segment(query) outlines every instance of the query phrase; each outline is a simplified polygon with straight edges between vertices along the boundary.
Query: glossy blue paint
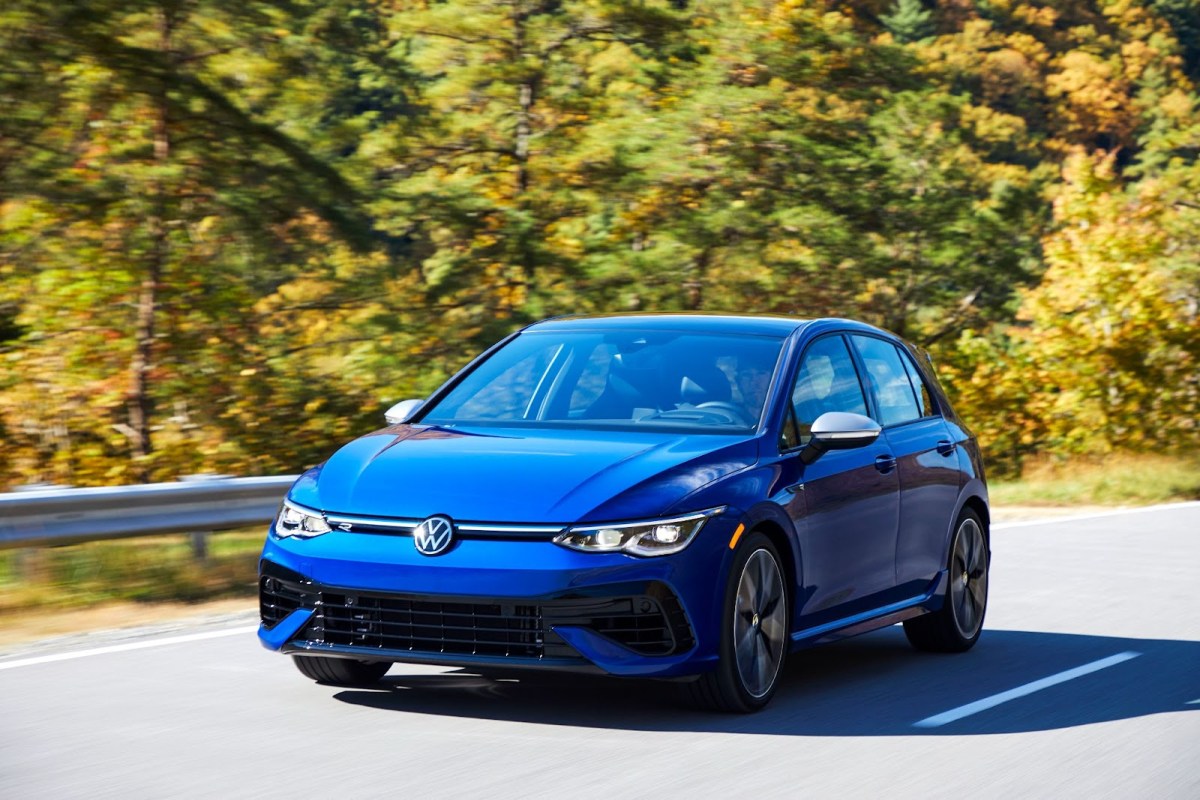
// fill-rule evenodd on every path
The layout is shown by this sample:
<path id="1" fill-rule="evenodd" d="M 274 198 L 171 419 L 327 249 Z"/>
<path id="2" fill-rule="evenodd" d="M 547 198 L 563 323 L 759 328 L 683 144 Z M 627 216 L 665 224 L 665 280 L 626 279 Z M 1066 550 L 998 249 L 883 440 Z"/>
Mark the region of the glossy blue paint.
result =
<path id="1" fill-rule="evenodd" d="M 259 632 L 260 643 L 268 649 L 279 650 L 306 625 L 314 613 L 312 609 L 298 609 L 269 629 L 261 626 Z"/>
<path id="2" fill-rule="evenodd" d="M 433 602 L 537 605 L 581 598 L 623 597 L 632 584 L 676 599 L 691 639 L 667 655 L 641 654 L 587 623 L 552 626 L 570 656 L 535 658 L 415 649 L 396 650 L 314 640 L 308 635 L 313 609 L 298 609 L 259 633 L 263 645 L 275 650 L 425 663 L 596 670 L 616 675 L 681 676 L 712 670 L 719 658 L 723 597 L 735 551 L 728 546 L 738 525 L 769 533 L 783 557 L 791 595 L 790 640 L 796 647 L 860 632 L 937 608 L 945 587 L 945 569 L 952 526 L 965 503 L 988 503 L 981 459 L 973 437 L 953 412 L 922 359 L 915 358 L 934 398 L 937 413 L 917 422 L 887 427 L 874 444 L 856 450 L 832 451 L 807 464 L 800 448 L 781 445 L 794 383 L 808 347 L 822 336 L 866 334 L 907 347 L 885 332 L 851 320 L 697 315 L 630 315 L 617 317 L 553 319 L 529 327 L 532 332 L 680 332 L 777 337 L 780 356 L 755 428 L 743 432 L 590 427 L 585 416 L 575 425 L 552 427 L 507 423 L 428 425 L 419 411 L 410 423 L 387 427 L 352 441 L 298 479 L 289 494 L 290 501 L 319 513 L 415 522 L 438 513 L 461 525 L 553 526 L 647 520 L 724 507 L 683 551 L 662 557 L 579 552 L 531 535 L 460 536 L 444 554 L 430 557 L 417 553 L 410 534 L 335 530 L 309 539 L 268 537 L 261 558 L 317 589 L 343 596 L 414 597 Z M 501 342 L 433 393 L 425 408 L 432 408 L 470 372 L 504 347 Z"/>
<path id="3" fill-rule="evenodd" d="M 295 501 L 325 511 L 374 516 L 402 516 L 420 519 L 433 514 L 449 514 L 457 521 L 571 523 L 635 518 L 665 512 L 664 498 L 683 497 L 721 477 L 756 463 L 756 443 L 741 437 L 610 431 L 600 436 L 587 431 L 492 428 L 478 431 L 452 431 L 416 425 L 399 425 L 363 437 L 342 448 L 326 462 L 321 477 L 291 495 Z"/>

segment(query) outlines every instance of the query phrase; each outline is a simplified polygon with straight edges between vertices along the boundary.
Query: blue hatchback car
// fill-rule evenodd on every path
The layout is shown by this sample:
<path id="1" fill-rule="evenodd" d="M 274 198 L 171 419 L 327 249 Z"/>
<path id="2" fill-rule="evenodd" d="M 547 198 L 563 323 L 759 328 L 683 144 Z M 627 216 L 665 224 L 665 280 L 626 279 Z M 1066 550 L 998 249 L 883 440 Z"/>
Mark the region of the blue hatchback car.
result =
<path id="1" fill-rule="evenodd" d="M 362 686 L 379 680 L 395 661 L 459 666 L 486 674 L 526 668 L 677 679 L 700 705 L 730 711 L 755 711 L 770 700 L 790 651 L 902 622 L 910 643 L 927 651 L 965 651 L 979 638 L 986 610 L 989 562 L 988 499 L 980 453 L 973 436 L 955 415 L 922 352 L 885 331 L 849 320 L 700 315 L 633 315 L 552 319 L 523 328 L 483 353 L 426 400 L 401 402 L 388 413 L 389 426 L 353 441 L 296 480 L 271 528 L 260 560 L 261 642 L 292 657 L 303 674 L 322 683 Z"/>

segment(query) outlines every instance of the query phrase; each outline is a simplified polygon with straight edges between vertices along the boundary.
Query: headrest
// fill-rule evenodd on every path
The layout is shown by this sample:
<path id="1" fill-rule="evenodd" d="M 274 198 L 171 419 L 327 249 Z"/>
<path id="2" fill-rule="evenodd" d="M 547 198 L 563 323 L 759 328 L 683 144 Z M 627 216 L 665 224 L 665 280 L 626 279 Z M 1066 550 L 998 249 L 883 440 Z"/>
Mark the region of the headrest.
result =
<path id="1" fill-rule="evenodd" d="M 723 371 L 714 365 L 693 365 L 685 369 L 680 382 L 680 398 L 683 403 L 694 405 L 714 401 L 730 401 L 732 397 L 732 388 L 729 380 Z"/>

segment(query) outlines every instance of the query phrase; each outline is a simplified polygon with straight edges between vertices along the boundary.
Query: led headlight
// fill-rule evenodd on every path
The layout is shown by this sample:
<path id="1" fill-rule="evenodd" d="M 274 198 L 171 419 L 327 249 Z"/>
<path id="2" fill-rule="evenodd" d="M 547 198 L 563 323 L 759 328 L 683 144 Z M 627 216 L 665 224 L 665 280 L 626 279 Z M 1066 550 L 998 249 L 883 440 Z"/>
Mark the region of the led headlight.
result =
<path id="1" fill-rule="evenodd" d="M 285 499 L 276 518 L 273 528 L 275 535 L 282 538 L 291 537 L 308 538 L 329 532 L 331 528 L 321 513 L 297 505 Z"/>
<path id="2" fill-rule="evenodd" d="M 723 512 L 726 507 L 720 507 L 683 516 L 637 522 L 600 525 L 574 526 L 553 539 L 555 543 L 573 549 L 586 552 L 622 552 L 642 556 L 666 555 L 678 552 L 685 548 L 709 519 Z"/>

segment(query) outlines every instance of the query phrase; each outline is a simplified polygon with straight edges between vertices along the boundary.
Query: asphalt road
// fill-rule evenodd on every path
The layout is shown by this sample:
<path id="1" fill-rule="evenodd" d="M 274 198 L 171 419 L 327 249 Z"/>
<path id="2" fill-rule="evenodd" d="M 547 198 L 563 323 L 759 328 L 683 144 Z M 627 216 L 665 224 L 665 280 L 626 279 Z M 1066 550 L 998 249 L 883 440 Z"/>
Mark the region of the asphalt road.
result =
<path id="1" fill-rule="evenodd" d="M 381 689 L 351 690 L 313 685 L 280 656 L 261 650 L 245 622 L 71 650 L 62 644 L 0 657 L 0 798 L 195 797 L 797 797 L 1200 798 L 1200 502 L 1127 514 L 997 528 L 987 628 L 975 650 L 957 657 L 917 654 L 896 627 L 793 656 L 779 694 L 765 712 L 751 716 L 714 715 L 678 708 L 665 685 L 577 678 L 492 682 L 458 670 L 395 666 Z"/>

